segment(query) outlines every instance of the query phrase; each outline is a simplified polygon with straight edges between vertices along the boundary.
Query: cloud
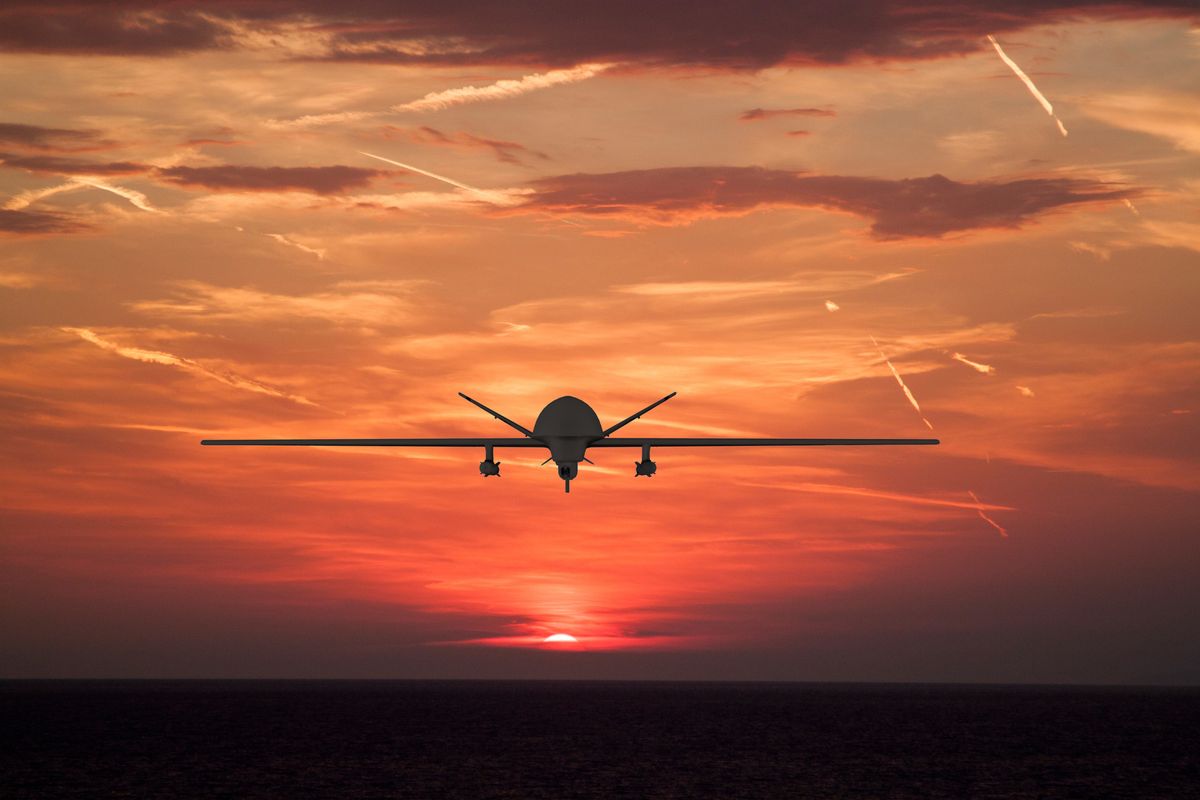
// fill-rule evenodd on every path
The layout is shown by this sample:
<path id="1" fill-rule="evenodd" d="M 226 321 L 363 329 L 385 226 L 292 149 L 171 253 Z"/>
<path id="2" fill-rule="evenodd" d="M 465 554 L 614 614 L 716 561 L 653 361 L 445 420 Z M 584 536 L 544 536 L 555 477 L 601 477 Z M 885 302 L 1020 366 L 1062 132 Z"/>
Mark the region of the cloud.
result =
<path id="1" fill-rule="evenodd" d="M 700 218 L 744 214 L 763 208 L 780 207 L 824 208 L 849 213 L 872 220 L 871 234 L 878 239 L 942 236 L 952 232 L 991 228 L 1015 228 L 1052 209 L 1097 202 L 1114 201 L 1137 195 L 1136 191 L 1093 180 L 1056 177 L 990 181 L 955 181 L 940 175 L 899 180 L 833 175 L 819 175 L 757 167 L 673 167 L 597 174 L 581 173 L 539 179 L 530 184 L 534 190 L 519 209 L 622 217 L 649 224 L 684 225 Z"/>
<path id="2" fill-rule="evenodd" d="M 541 160 L 548 160 L 548 156 L 542 152 L 532 150 L 516 142 L 492 139 L 461 131 L 447 133 L 429 126 L 422 126 L 415 128 L 406 128 L 395 126 L 387 126 L 384 130 L 385 136 L 390 139 L 401 137 L 415 143 L 471 149 L 489 149 L 500 162 L 523 165 L 522 156 L 531 156 Z"/>
<path id="3" fill-rule="evenodd" d="M 840 306 L 835 302 L 831 300 L 826 300 L 824 303 L 826 310 L 832 313 L 840 310 Z"/>
<path id="4" fill-rule="evenodd" d="M 887 0 L 863 0 L 834 7 L 816 0 L 751 0 L 737 4 L 658 0 L 649 14 L 645 4 L 623 0 L 583 0 L 569 4 L 545 0 L 516 4 L 468 1 L 449 4 L 435 0 L 382 3 L 372 0 L 294 0 L 249 0 L 216 4 L 194 0 L 114 0 L 97 4 L 19 0 L 0 13 L 0 49 L 39 53 L 166 56 L 237 47 L 271 49 L 283 57 L 390 64 L 459 65 L 504 65 L 571 69 L 587 63 L 612 62 L 650 67 L 758 70 L 777 65 L 827 65 L 868 61 L 930 59 L 979 50 L 987 33 L 1003 33 L 1070 19 L 1118 19 L 1196 16 L 1192 0 L 1105 2 L 1097 0 L 999 0 L 986 4 L 955 2 L 918 6 Z"/>
<path id="5" fill-rule="evenodd" d="M 324 195 L 340 193 L 348 189 L 364 186 L 376 177 L 389 174 L 385 171 L 346 166 L 295 167 L 227 165 L 200 167 L 177 166 L 159 169 L 156 174 L 167 181 L 182 186 L 248 192 L 272 192 L 301 191 Z"/>
<path id="6" fill-rule="evenodd" d="M 886 0 L 865 0 L 833 7 L 826 3 L 765 0 L 735 4 L 659 0 L 648 14 L 645 4 L 619 0 L 586 0 L 574 3 L 537 2 L 517 4 L 461 3 L 448 6 L 431 2 L 406 6 L 405 13 L 389 12 L 382 6 L 359 6 L 363 25 L 346 25 L 331 33 L 323 59 L 380 63 L 448 65 L 516 64 L 565 66 L 591 62 L 611 62 L 652 67 L 695 67 L 753 71 L 777 65 L 829 65 L 864 61 L 928 59 L 979 50 L 985 34 L 1016 30 L 1070 18 L 1193 17 L 1195 9 L 1185 0 L 1115 3 L 1057 0 L 1034 4 L 1021 0 L 1002 0 L 984 5 L 962 2 L 917 6 Z M 355 4 L 338 4 L 343 21 L 354 16 Z"/>
<path id="7" fill-rule="evenodd" d="M 6 167 L 24 169 L 32 172 L 61 174 L 126 175 L 144 173 L 150 169 L 150 165 L 134 162 L 98 162 L 82 159 L 49 155 L 28 155 L 0 152 L 0 164 Z"/>
<path id="8" fill-rule="evenodd" d="M 122 346 L 86 328 L 62 327 L 64 332 L 73 334 L 86 341 L 108 351 L 125 358 L 142 362 L 177 367 L 201 376 L 212 379 L 237 389 L 271 396 L 292 401 L 302 405 L 316 406 L 316 404 L 301 396 L 288 393 L 254 379 L 223 370 L 212 369 L 194 360 L 165 352 L 134 347 Z"/>
<path id="9" fill-rule="evenodd" d="M 32 212 L 3 208 L 0 212 L 0 234 L 30 235 L 35 234 L 70 233 L 86 230 L 89 226 L 60 214 L 44 212 Z"/>
<path id="10" fill-rule="evenodd" d="M 55 3 L 22 3 L 18 1 L 0 12 L 0 51 L 92 55 L 139 55 L 164 56 L 229 46 L 228 26 L 204 12 L 204 4 L 196 3 L 189 9 L 181 3 L 170 9 L 153 9 L 145 2 L 83 4 L 77 2 Z"/>
<path id="11" fill-rule="evenodd" d="M 739 116 L 739 120 L 747 122 L 756 121 L 783 116 L 830 117 L 836 116 L 836 112 L 830 109 L 820 108 L 807 108 L 773 109 L 755 108 L 742 112 Z"/>
<path id="12" fill-rule="evenodd" d="M 299 295 L 272 293 L 249 287 L 225 287 L 193 281 L 178 283 L 174 298 L 132 302 L 132 308 L 142 313 L 163 317 L 182 318 L 218 323 L 233 321 L 245 324 L 303 319 L 310 319 L 357 328 L 372 326 L 400 326 L 408 324 L 418 315 L 419 307 L 413 293 L 421 281 L 350 281 L 340 282 L 325 290 Z"/>
<path id="13" fill-rule="evenodd" d="M 1145 93 L 1131 94 L 1114 94 L 1082 99 L 1079 107 L 1088 115 L 1119 128 L 1141 132 L 1173 142 L 1178 148 L 1194 152 L 1200 152 L 1200 111 L 1194 95 L 1161 93 L 1150 91 Z"/>
<path id="14" fill-rule="evenodd" d="M 20 123 L 8 123 L 0 122 L 0 144 L 35 150 L 69 152 L 92 150 L 111 145 L 113 143 L 100 140 L 97 131 L 45 127 Z"/>

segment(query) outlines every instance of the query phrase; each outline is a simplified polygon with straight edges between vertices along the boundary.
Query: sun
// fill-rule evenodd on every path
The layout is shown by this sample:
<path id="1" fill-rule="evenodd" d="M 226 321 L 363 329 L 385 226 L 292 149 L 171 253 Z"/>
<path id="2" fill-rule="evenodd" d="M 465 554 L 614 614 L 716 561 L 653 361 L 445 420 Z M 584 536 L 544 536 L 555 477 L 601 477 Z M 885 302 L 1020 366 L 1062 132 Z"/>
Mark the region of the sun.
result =
<path id="1" fill-rule="evenodd" d="M 546 637 L 543 641 L 545 643 L 578 643 L 578 640 L 572 635 L 564 633 L 557 633 Z"/>

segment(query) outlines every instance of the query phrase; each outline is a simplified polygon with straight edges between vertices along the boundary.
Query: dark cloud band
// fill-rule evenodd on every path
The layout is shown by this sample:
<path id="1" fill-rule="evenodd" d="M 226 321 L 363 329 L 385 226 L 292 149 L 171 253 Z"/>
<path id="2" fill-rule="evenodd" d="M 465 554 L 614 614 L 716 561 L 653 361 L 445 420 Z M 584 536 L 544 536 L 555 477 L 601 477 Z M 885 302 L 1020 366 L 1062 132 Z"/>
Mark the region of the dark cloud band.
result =
<path id="1" fill-rule="evenodd" d="M 1066 178 L 1034 178 L 1006 181 L 955 181 L 941 175 L 895 180 L 853 176 L 817 175 L 756 167 L 678 167 L 595 174 L 572 174 L 534 181 L 535 192 L 521 208 L 627 218 L 656 224 L 682 224 L 701 217 L 737 215 L 768 207 L 817 207 L 846 212 L 872 220 L 871 235 L 881 239 L 941 236 L 952 232 L 989 228 L 1014 228 L 1054 208 L 1135 197 L 1137 191 L 1089 180 Z"/>
<path id="2" fill-rule="evenodd" d="M 602 61 L 644 66 L 755 70 L 779 64 L 837 64 L 865 60 L 921 59 L 971 51 L 985 45 L 982 36 L 1079 17 L 1124 18 L 1198 15 L 1194 0 L 1148 0 L 1144 2 L 1098 2 L 1094 0 L 960 0 L 922 5 L 894 0 L 847 0 L 835 4 L 817 0 L 749 0 L 740 3 L 694 0 L 582 0 L 568 3 L 552 0 L 506 3 L 477 0 L 324 0 L 211 2 L 135 1 L 32 3 L 25 0 L 0 13 L 0 50 L 77 54 L 166 55 L 237 46 L 239 31 L 281 33 L 292 23 L 325 37 L 326 51 L 313 57 L 325 60 L 437 65 L 497 64 L 563 66 Z"/>

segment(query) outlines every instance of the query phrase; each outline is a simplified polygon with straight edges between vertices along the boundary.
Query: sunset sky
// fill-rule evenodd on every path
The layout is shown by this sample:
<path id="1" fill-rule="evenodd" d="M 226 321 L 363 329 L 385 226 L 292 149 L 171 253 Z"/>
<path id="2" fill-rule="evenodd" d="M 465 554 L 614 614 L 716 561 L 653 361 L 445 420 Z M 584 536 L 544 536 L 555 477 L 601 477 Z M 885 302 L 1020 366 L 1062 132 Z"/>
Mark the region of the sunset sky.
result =
<path id="1" fill-rule="evenodd" d="M 1193 2 L 612 2 L 12 2 L 0 14 L 0 676 L 542 677 L 1200 683 L 1200 17 Z M 200 438 L 507 436 L 511 431 L 456 396 L 461 390 L 528 427 L 546 402 L 569 393 L 589 402 L 607 426 L 673 390 L 679 396 L 623 431 L 629 436 L 940 437 L 940 448 L 657 450 L 658 476 L 633 479 L 634 450 L 593 450 L 568 496 L 540 450 L 501 450 L 502 479 L 481 479 L 478 450 L 200 448 Z M 580 644 L 541 644 L 561 632 Z"/>

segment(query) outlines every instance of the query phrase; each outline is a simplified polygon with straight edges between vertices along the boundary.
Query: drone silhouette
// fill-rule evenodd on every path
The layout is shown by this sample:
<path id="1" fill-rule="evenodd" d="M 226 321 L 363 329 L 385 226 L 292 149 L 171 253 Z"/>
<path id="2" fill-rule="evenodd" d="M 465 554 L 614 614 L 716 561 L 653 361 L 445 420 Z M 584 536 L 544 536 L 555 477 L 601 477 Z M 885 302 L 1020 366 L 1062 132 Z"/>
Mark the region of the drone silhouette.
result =
<path id="1" fill-rule="evenodd" d="M 917 445 L 938 445 L 938 439 L 769 438 L 669 438 L 655 437 L 613 438 L 612 434 L 675 396 L 673 392 L 612 426 L 603 428 L 596 413 L 587 403 L 573 396 L 559 397 L 545 406 L 537 418 L 532 431 L 460 392 L 461 397 L 522 434 L 523 438 L 444 438 L 308 439 L 204 439 L 201 445 L 273 446 L 460 447 L 484 447 L 484 460 L 478 465 L 481 476 L 500 476 L 500 463 L 494 460 L 494 448 L 544 448 L 551 454 L 542 464 L 555 461 L 566 492 L 570 493 L 570 482 L 578 476 L 580 462 L 593 463 L 585 456 L 589 448 L 641 448 L 641 459 L 635 463 L 635 477 L 653 477 L 658 467 L 650 458 L 651 448 L 674 447 L 707 447 Z"/>

